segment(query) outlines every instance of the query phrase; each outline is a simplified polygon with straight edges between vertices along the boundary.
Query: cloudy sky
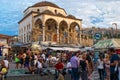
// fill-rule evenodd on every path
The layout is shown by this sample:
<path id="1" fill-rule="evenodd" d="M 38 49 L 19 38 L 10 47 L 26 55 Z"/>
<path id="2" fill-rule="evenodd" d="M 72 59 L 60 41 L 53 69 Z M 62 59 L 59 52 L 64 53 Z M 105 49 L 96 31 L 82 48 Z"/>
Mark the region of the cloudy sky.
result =
<path id="1" fill-rule="evenodd" d="M 113 23 L 117 23 L 119 28 L 120 28 L 120 8 L 119 10 L 120 4 L 120 0 L 46 0 L 52 2 L 56 4 L 60 7 L 65 9 L 68 14 L 71 14 L 78 18 L 83 19 L 83 27 L 93 27 L 91 26 L 102 27 L 102 28 L 104 27 L 108 28 L 109 27 L 113 27 L 115 26 L 111 24 Z M 36 3 L 44 0 L 0 0 L 0 34 L 17 35 L 18 33 L 18 22 L 23 16 L 23 12 L 27 7 L 32 5 Z"/>

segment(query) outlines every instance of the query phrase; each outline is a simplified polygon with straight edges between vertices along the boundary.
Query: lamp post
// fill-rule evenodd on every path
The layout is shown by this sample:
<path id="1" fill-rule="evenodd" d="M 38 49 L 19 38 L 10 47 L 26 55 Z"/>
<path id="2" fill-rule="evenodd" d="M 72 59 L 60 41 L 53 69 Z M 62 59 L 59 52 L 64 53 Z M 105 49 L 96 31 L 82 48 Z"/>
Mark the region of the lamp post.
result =
<path id="1" fill-rule="evenodd" d="M 117 23 L 112 23 L 113 27 L 114 25 L 117 32 Z"/>
<path id="2" fill-rule="evenodd" d="M 116 39 L 118 36 L 117 27 L 117 23 L 112 23 L 112 26 L 115 27 L 115 31 L 116 29 L 115 34 Z"/>

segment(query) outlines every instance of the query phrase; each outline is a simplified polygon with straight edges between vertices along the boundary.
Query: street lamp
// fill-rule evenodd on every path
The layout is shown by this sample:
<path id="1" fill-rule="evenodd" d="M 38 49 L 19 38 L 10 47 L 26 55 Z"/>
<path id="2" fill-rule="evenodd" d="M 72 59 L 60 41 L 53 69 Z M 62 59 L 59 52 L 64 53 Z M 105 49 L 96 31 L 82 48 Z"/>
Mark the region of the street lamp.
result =
<path id="1" fill-rule="evenodd" d="M 115 26 L 117 32 L 117 23 L 112 23 L 113 26 Z"/>
<path id="2" fill-rule="evenodd" d="M 118 36 L 117 27 L 117 23 L 112 23 L 112 26 L 115 27 L 115 31 L 116 29 L 115 34 L 116 39 Z"/>

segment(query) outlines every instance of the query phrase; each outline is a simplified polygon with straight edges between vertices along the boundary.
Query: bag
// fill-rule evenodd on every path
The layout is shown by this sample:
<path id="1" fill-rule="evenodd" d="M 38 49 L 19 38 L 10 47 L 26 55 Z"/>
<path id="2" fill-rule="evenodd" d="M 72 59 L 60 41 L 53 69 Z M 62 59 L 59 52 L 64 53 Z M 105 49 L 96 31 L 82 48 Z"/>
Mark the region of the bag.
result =
<path id="1" fill-rule="evenodd" d="M 118 64 L 116 64 L 114 71 L 113 75 L 112 73 L 114 80 L 118 80 L 118 72 L 119 74 L 118 69 Z"/>
<path id="2" fill-rule="evenodd" d="M 58 76 L 57 80 L 64 80 L 64 78 L 63 74 L 60 73 Z"/>
<path id="3" fill-rule="evenodd" d="M 2 68 L 1 72 L 5 74 L 8 72 L 7 68 Z"/>
<path id="4" fill-rule="evenodd" d="M 15 60 L 15 62 L 19 62 L 20 60 L 20 59 L 16 57 Z"/>
<path id="5" fill-rule="evenodd" d="M 116 64 L 114 71 L 115 72 L 119 71 L 118 70 L 118 64 Z"/>

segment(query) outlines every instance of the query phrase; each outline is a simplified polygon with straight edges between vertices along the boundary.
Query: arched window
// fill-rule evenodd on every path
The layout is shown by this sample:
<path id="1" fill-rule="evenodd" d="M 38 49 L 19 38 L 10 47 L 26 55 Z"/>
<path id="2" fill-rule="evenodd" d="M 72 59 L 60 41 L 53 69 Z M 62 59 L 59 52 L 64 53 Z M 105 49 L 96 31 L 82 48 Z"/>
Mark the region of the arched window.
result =
<path id="1" fill-rule="evenodd" d="M 51 28 L 49 24 L 48 26 L 48 30 L 51 30 Z"/>
<path id="2" fill-rule="evenodd" d="M 42 29 L 42 24 L 39 24 L 39 28 Z"/>
<path id="3" fill-rule="evenodd" d="M 71 29 L 69 29 L 69 32 L 71 32 Z"/>
<path id="4" fill-rule="evenodd" d="M 64 27 L 62 27 L 62 31 L 64 31 Z"/>
<path id="5" fill-rule="evenodd" d="M 57 10 L 55 10 L 55 14 L 57 14 Z"/>
<path id="6" fill-rule="evenodd" d="M 37 13 L 38 12 L 41 10 L 37 9 Z"/>

